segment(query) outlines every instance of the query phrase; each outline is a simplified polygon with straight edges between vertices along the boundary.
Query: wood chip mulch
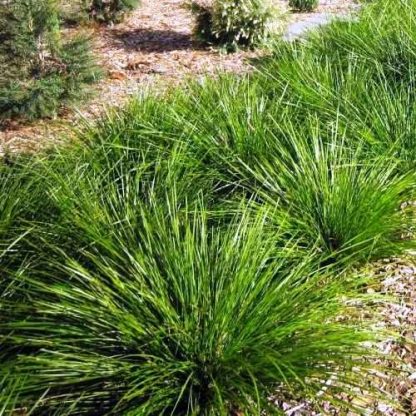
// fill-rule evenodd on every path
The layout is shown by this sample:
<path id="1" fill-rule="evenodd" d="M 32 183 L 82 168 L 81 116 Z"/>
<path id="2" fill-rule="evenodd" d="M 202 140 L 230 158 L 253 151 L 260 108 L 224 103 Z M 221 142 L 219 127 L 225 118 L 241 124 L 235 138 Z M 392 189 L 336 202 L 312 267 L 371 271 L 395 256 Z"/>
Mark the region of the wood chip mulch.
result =
<path id="1" fill-rule="evenodd" d="M 381 309 L 377 314 L 381 318 L 376 327 L 391 334 L 391 338 L 384 341 L 377 346 L 382 354 L 390 359 L 385 362 L 376 361 L 375 365 L 387 366 L 393 371 L 377 370 L 378 377 L 374 381 L 376 387 L 385 394 L 386 400 L 376 401 L 360 390 L 352 391 L 349 395 L 341 394 L 339 399 L 347 404 L 365 403 L 365 415 L 372 416 L 416 416 L 416 253 L 410 253 L 406 258 L 395 258 L 382 260 L 373 264 L 363 272 L 374 274 L 378 283 L 376 288 L 369 289 L 370 293 L 380 293 L 385 299 L 382 304 Z M 344 416 L 358 416 L 360 415 L 348 409 L 348 405 L 344 406 L 335 406 L 325 402 L 302 400 L 278 395 L 274 399 L 277 406 L 288 416 L 319 416 L 323 415 Z M 373 309 L 364 313 L 374 314 Z"/>

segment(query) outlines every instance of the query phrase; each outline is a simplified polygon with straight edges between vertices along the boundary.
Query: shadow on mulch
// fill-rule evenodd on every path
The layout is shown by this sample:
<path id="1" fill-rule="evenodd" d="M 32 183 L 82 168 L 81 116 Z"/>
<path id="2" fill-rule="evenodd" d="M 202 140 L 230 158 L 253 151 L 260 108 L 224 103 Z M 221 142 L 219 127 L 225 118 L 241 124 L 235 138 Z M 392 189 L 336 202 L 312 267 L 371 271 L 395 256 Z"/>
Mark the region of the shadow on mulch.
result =
<path id="1" fill-rule="evenodd" d="M 169 52 L 181 50 L 186 50 L 190 49 L 195 50 L 201 50 L 205 49 L 204 46 L 194 40 L 190 34 L 167 30 L 136 29 L 132 31 L 113 31 L 112 36 L 119 46 L 121 46 L 127 50 L 140 52 L 157 53 Z"/>

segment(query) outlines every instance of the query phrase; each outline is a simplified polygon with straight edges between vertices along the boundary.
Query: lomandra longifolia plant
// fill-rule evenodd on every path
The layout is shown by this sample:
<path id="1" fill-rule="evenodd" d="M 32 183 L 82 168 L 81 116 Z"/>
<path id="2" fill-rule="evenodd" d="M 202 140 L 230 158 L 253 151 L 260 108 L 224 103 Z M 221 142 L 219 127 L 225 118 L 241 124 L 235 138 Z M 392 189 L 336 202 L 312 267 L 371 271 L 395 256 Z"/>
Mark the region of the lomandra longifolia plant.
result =
<path id="1" fill-rule="evenodd" d="M 311 397 L 322 391 L 326 400 L 336 399 L 331 389 L 322 390 L 323 384 L 336 373 L 335 391 L 349 391 L 358 384 L 367 387 L 368 359 L 374 352 L 364 341 L 373 342 L 378 336 L 358 318 L 338 319 L 351 312 L 351 304 L 367 302 L 354 288 L 365 283 L 360 279 L 333 279 L 328 272 L 316 270 L 313 252 L 308 256 L 298 256 L 298 249 L 294 241 L 279 244 L 276 232 L 269 233 L 267 216 L 263 213 L 254 218 L 249 210 L 238 215 L 227 225 L 211 226 L 202 203 L 198 210 L 177 206 L 174 192 L 168 193 L 163 203 L 161 197 L 148 194 L 146 203 L 135 201 L 134 212 L 139 221 L 133 224 L 119 216 L 132 210 L 122 205 L 133 203 L 130 198 L 114 203 L 121 195 L 115 187 L 78 204 L 77 223 L 82 223 L 82 248 L 76 257 L 56 246 L 55 255 L 41 259 L 29 269 L 13 276 L 20 283 L 15 286 L 15 296 L 5 299 L 2 305 L 4 320 L 0 326 L 0 340 L 13 372 L 9 375 L 19 397 L 16 406 L 31 406 L 43 395 L 40 410 L 47 415 L 71 410 L 77 414 L 116 413 L 121 415 L 138 414 L 227 414 L 232 411 L 254 414 L 273 407 L 268 398 L 277 386 Z M 100 237 L 91 216 L 82 219 L 99 200 L 95 213 L 108 221 L 109 226 Z M 138 178 L 130 182 L 127 175 L 122 181 L 136 187 Z M 95 239 L 88 245 L 88 236 Z M 88 233 L 88 219 L 92 232 Z"/>

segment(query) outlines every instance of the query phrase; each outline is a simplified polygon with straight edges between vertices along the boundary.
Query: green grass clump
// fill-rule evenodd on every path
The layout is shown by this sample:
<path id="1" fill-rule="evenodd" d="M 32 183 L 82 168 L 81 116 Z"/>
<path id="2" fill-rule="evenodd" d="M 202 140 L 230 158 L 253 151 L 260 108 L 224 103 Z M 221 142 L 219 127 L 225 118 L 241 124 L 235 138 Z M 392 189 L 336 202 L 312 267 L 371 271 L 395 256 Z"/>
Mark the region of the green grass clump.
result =
<path id="1" fill-rule="evenodd" d="M 339 56 L 344 62 L 355 60 L 366 66 L 369 71 L 376 71 L 382 69 L 389 77 L 392 82 L 408 82 L 408 76 L 414 74 L 414 59 L 416 51 L 416 38 L 413 29 L 416 21 L 415 0 L 402 0 L 396 1 L 386 0 L 366 6 L 361 14 L 360 19 L 350 22 L 339 22 L 329 26 L 313 44 L 319 52 L 325 50 L 325 55 Z"/>
<path id="2" fill-rule="evenodd" d="M 4 319 L 0 326 L 0 340 L 6 359 L 0 369 L 15 387 L 16 408 L 29 408 L 40 400 L 36 414 L 91 414 L 95 412 L 125 414 L 226 414 L 233 411 L 255 414 L 262 410 L 276 411 L 268 399 L 276 390 L 309 398 L 337 402 L 337 392 L 348 391 L 358 383 L 371 395 L 375 394 L 368 386 L 368 358 L 377 353 L 363 341 L 375 341 L 379 336 L 352 306 L 356 301 L 363 307 L 369 300 L 357 290 L 370 282 L 357 277 L 331 277 L 331 270 L 318 270 L 320 256 L 311 245 L 308 252 L 297 246 L 297 236 L 287 239 L 286 229 L 279 231 L 269 225 L 274 208 L 254 212 L 243 202 L 234 213 L 213 213 L 218 185 L 214 176 L 207 181 L 204 168 L 191 158 L 189 148 L 177 144 L 157 150 L 147 142 L 149 153 L 141 140 L 139 129 L 130 130 L 125 127 L 125 135 L 104 136 L 89 143 L 87 147 L 52 155 L 37 162 L 31 191 L 38 196 L 39 212 L 35 211 L 31 220 L 18 221 L 21 227 L 36 227 L 25 239 L 31 260 L 3 277 L 8 296 L 2 297 L 1 308 Z M 334 377 L 338 373 L 334 389 L 322 390 L 323 383 Z M 45 207 L 56 207 L 53 215 L 43 218 Z M 354 369 L 360 368 L 359 380 Z"/>
<path id="3" fill-rule="evenodd" d="M 255 79 L 247 78 L 240 80 L 227 76 L 190 87 L 183 93 L 179 92 L 159 104 L 152 100 L 134 104 L 123 114 L 112 119 L 97 131 L 104 136 L 109 134 L 130 144 L 135 140 L 155 148 L 162 146 L 169 150 L 174 142 L 188 142 L 187 156 L 197 160 L 205 175 L 215 178 L 214 197 L 222 201 L 231 209 L 230 199 L 238 203 L 244 196 L 274 207 L 275 221 L 280 227 L 287 226 L 289 235 L 301 231 L 305 245 L 318 245 L 323 256 L 345 261 L 351 266 L 367 260 L 401 253 L 414 243 L 401 238 L 413 229 L 414 220 L 410 212 L 400 211 L 401 204 L 413 197 L 415 179 L 411 169 L 404 166 L 402 157 L 395 154 L 394 149 L 406 149 L 394 141 L 384 144 L 384 149 L 377 150 L 368 146 L 368 136 L 350 138 L 348 128 L 335 125 L 320 128 L 321 120 L 316 120 L 311 107 L 309 118 L 297 118 L 297 108 L 286 105 L 284 95 L 279 99 L 267 97 L 269 91 Z M 147 118 L 143 116 L 143 109 L 152 107 L 154 113 Z M 351 124 L 354 134 L 357 128 L 351 115 Z M 334 112 L 335 121 L 343 114 Z M 330 122 L 330 115 L 324 114 Z M 316 107 L 316 115 L 320 108 Z"/>
<path id="4" fill-rule="evenodd" d="M 365 147 L 370 157 L 391 155 L 396 161 L 398 169 L 404 173 L 414 169 L 415 149 L 412 131 L 415 119 L 413 112 L 415 97 L 412 91 L 415 79 L 414 55 L 416 51 L 416 41 L 414 37 L 415 9 L 412 0 L 394 2 L 387 0 L 364 7 L 357 20 L 351 21 L 337 21 L 309 36 L 307 42 L 277 43 L 273 58 L 261 62 L 262 72 L 260 76 L 263 90 L 271 100 L 283 103 L 291 121 L 302 134 L 309 135 L 308 120 L 312 117 L 319 122 L 321 134 L 329 141 L 334 128 L 346 135 L 348 146 Z"/>
<path id="5" fill-rule="evenodd" d="M 374 281 L 352 273 L 370 260 L 401 254 L 414 244 L 414 215 L 402 203 L 414 200 L 414 100 L 412 87 L 415 79 L 410 58 L 413 48 L 408 0 L 392 11 L 396 33 L 383 25 L 376 12 L 391 7 L 388 1 L 366 7 L 359 22 L 337 22 L 303 42 L 276 45 L 273 57 L 263 60 L 259 70 L 240 77 L 228 75 L 189 83 L 160 95 L 144 95 L 80 132 L 82 142 L 28 159 L 6 159 L 0 168 L 0 189 L 5 197 L 0 200 L 0 309 L 3 317 L 0 323 L 0 389 L 7 413 L 38 405 L 34 414 L 45 415 L 179 415 L 280 414 L 270 398 L 281 401 L 287 396 L 308 400 L 317 410 L 325 399 L 344 412 L 365 413 L 356 400 L 345 404 L 341 399 L 357 389 L 369 399 L 379 396 L 376 377 L 385 371 L 375 364 L 377 342 L 385 337 L 376 324 L 379 297 L 366 294 Z M 375 36 L 364 49 L 360 29 L 370 32 L 377 27 L 389 45 L 382 52 Z M 366 318 L 371 307 L 373 318 Z"/>
<path id="6" fill-rule="evenodd" d="M 227 414 L 233 411 L 254 414 L 271 407 L 268 399 L 278 384 L 311 398 L 322 390 L 323 384 L 337 372 L 336 391 L 348 390 L 359 381 L 352 368 L 361 368 L 360 381 L 365 379 L 368 364 L 361 357 L 375 352 L 363 346 L 362 341 L 372 341 L 374 336 L 353 317 L 341 322 L 337 318 L 351 312 L 351 306 L 345 300 L 362 298 L 353 292 L 359 280 L 330 279 L 325 273 L 313 273 L 313 256 L 295 263 L 292 242 L 276 252 L 276 234 L 268 233 L 265 216 L 236 218 L 228 226 L 211 227 L 201 206 L 199 212 L 191 212 L 168 197 L 161 206 L 159 197 L 144 204 L 138 201 L 134 207 L 140 226 L 121 219 L 112 228 L 112 234 L 96 238 L 96 227 L 89 216 L 92 244 L 82 249 L 82 258 L 76 258 L 60 250 L 36 271 L 32 269 L 20 275 L 19 303 L 7 299 L 1 308 L 6 319 L 0 324 L 2 345 L 7 349 L 19 348 L 20 352 L 12 362 L 11 382 L 18 384 L 19 405 L 30 406 L 45 392 L 40 408 L 41 414 L 52 414 L 61 406 L 63 411 L 73 408 L 76 414 L 114 413 L 121 414 Z M 121 213 L 110 197 L 102 209 L 110 220 Z M 331 400 L 329 388 L 322 393 Z M 124 204 L 133 208 L 128 198 Z M 85 243 L 85 233 L 79 240 Z"/>
<path id="7" fill-rule="evenodd" d="M 24 169 L 18 162 L 8 165 L 0 164 L 0 192 L 2 196 L 0 200 L 0 293 L 2 287 L 1 280 L 8 264 L 12 258 L 17 257 L 21 259 L 23 253 L 17 254 L 17 248 L 23 235 L 29 232 L 28 228 L 22 226 L 20 220 L 25 217 L 29 218 L 31 209 L 38 206 L 35 201 L 36 197 L 32 193 L 31 181 L 28 170 Z M 18 262 L 22 260 L 17 259 Z"/>
<path id="8" fill-rule="evenodd" d="M 409 82 L 409 76 L 413 76 L 415 72 L 414 59 L 416 51 L 416 38 L 413 29 L 416 21 L 415 0 L 400 0 L 396 2 L 391 0 L 383 0 L 364 6 L 359 13 L 348 18 L 338 19 L 316 31 L 311 32 L 306 43 L 295 42 L 291 46 L 296 54 L 294 58 L 298 57 L 302 58 L 302 54 L 307 51 L 306 63 L 310 63 L 314 60 L 322 66 L 331 61 L 330 67 L 347 72 L 351 65 L 358 65 L 361 69 L 365 69 L 369 74 L 373 74 L 377 77 L 380 71 L 386 75 L 391 83 Z M 278 63 L 281 56 L 285 60 L 289 55 L 278 47 L 275 52 L 275 58 L 271 62 Z"/>
<path id="9" fill-rule="evenodd" d="M 266 203 L 279 208 L 274 213 L 276 223 L 286 225 L 292 233 L 300 232 L 305 245 L 316 244 L 325 258 L 334 260 L 345 261 L 348 266 L 355 264 L 402 253 L 414 245 L 412 241 L 403 238 L 404 234 L 411 233 L 414 227 L 414 216 L 412 212 L 401 210 L 401 204 L 412 197 L 414 190 L 415 178 L 414 174 L 398 174 L 395 164 L 386 158 L 375 160 L 366 160 L 361 151 L 353 151 L 345 146 L 345 142 L 334 140 L 329 143 L 324 143 L 317 137 L 309 143 L 292 133 L 287 136 L 288 143 L 275 143 L 274 149 L 269 149 L 268 158 L 261 159 L 255 164 L 248 165 L 237 160 L 232 167 L 240 172 L 243 186 L 255 194 L 262 204 Z"/>

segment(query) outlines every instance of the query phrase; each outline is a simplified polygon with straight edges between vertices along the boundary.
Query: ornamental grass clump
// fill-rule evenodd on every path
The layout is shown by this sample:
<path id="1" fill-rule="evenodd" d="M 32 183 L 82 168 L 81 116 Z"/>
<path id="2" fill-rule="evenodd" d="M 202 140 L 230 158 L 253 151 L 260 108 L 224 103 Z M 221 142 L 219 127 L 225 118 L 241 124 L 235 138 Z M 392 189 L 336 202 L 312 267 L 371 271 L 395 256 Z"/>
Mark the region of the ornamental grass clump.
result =
<path id="1" fill-rule="evenodd" d="M 413 197 L 415 189 L 415 175 L 412 173 L 400 174 L 394 161 L 387 157 L 372 160 L 366 159 L 362 151 L 350 149 L 341 138 L 325 144 L 319 137 L 313 138 L 309 143 L 292 131 L 288 136 L 286 143 L 274 142 L 275 149 L 256 164 L 247 165 L 237 159 L 231 163 L 241 174 L 243 186 L 252 191 L 261 202 L 278 208 L 274 214 L 276 224 L 285 224 L 292 233 L 300 233 L 306 245 L 314 243 L 327 261 L 337 261 L 347 266 L 354 266 L 360 263 L 403 253 L 414 246 L 414 240 L 403 237 L 414 234 L 415 219 L 413 211 L 402 209 L 402 204 Z"/>
<path id="2" fill-rule="evenodd" d="M 151 149 L 163 149 L 164 153 L 176 143 L 186 143 L 186 159 L 197 163 L 196 172 L 201 172 L 201 177 L 210 177 L 212 199 L 224 209 L 234 210 L 244 197 L 262 204 L 272 205 L 274 209 L 274 222 L 281 228 L 287 227 L 288 235 L 302 235 L 304 247 L 317 245 L 323 257 L 346 262 L 349 267 L 368 260 L 401 253 L 412 246 L 412 241 L 401 237 L 413 234 L 414 220 L 410 210 L 401 210 L 401 205 L 413 198 L 415 179 L 412 170 L 405 167 L 403 156 L 410 157 L 405 148 L 395 141 L 371 148 L 357 112 L 352 112 L 352 103 L 344 104 L 345 113 L 324 110 L 335 92 L 323 87 L 329 99 L 320 105 L 314 98 L 316 94 L 313 90 L 306 96 L 311 102 L 298 102 L 299 109 L 295 105 L 295 100 L 306 91 L 306 87 L 298 92 L 291 106 L 286 102 L 293 97 L 291 91 L 279 99 L 268 96 L 269 90 L 259 81 L 250 77 L 238 79 L 227 76 L 188 86 L 187 92 L 177 92 L 164 100 L 136 101 L 123 113 L 100 126 L 95 134 L 116 140 L 116 149 L 131 148 L 145 144 Z M 351 132 L 339 121 L 339 127 L 329 120 L 343 120 L 349 114 Z M 299 112 L 303 105 L 309 109 L 306 117 Z M 396 154 L 394 149 L 403 148 L 402 155 Z M 361 84 L 357 83 L 357 90 L 361 91 Z M 314 115 L 322 114 L 322 120 Z M 144 108 L 151 110 L 145 115 Z"/>
<path id="3" fill-rule="evenodd" d="M 403 80 L 414 80 L 407 61 L 396 78 L 388 64 L 364 65 L 370 55 L 348 53 L 316 48 L 319 36 L 303 42 L 275 48 L 282 53 L 263 64 L 263 70 L 239 77 L 223 76 L 187 84 L 186 89 L 171 89 L 164 95 L 141 96 L 121 111 L 111 112 L 92 127 L 82 131 L 82 142 L 16 162 L 7 157 L 0 169 L 0 245 L 0 410 L 9 414 L 30 413 L 42 415 L 182 415 L 277 414 L 287 395 L 306 402 L 319 412 L 332 403 L 339 413 L 363 414 L 380 395 L 377 378 L 387 371 L 389 356 L 380 356 L 376 345 L 393 335 L 382 332 L 378 311 L 379 296 L 371 293 L 374 281 L 355 272 L 367 260 L 397 255 L 414 246 L 414 213 L 404 203 L 414 200 L 415 179 L 412 154 L 413 92 Z M 357 392 L 364 400 L 349 400 Z M 403 48 L 404 35 L 397 40 Z"/>
<path id="4" fill-rule="evenodd" d="M 229 50 L 234 50 L 240 47 L 254 47 L 263 43 L 269 37 L 272 20 L 276 17 L 276 7 L 268 0 L 193 0 L 188 4 L 195 17 L 196 21 L 194 29 L 194 33 L 198 39 L 206 43 L 220 45 Z"/>
<path id="5" fill-rule="evenodd" d="M 343 121 L 344 113 L 331 110 L 332 122 L 330 115 L 322 113 L 323 120 L 318 119 L 319 109 L 312 100 L 308 116 L 300 114 L 294 99 L 293 106 L 287 105 L 285 94 L 279 99 L 268 99 L 266 91 L 254 81 L 237 81 L 224 78 L 195 89 L 194 95 L 187 106 L 180 105 L 185 115 L 182 124 L 189 133 L 191 142 L 200 149 L 205 149 L 203 162 L 210 174 L 216 176 L 223 189 L 228 189 L 227 200 L 231 201 L 230 195 L 250 198 L 258 203 L 270 205 L 274 208 L 274 222 L 282 228 L 287 225 L 289 235 L 300 233 L 306 246 L 316 244 L 324 257 L 343 262 L 349 267 L 369 260 L 402 253 L 413 245 L 413 241 L 401 237 L 414 234 L 415 220 L 411 210 L 401 210 L 402 204 L 414 197 L 416 178 L 409 162 L 411 147 L 403 135 L 403 142 L 375 140 L 370 145 L 370 136 L 364 134 L 362 118 L 356 119 L 357 112 L 345 113 L 345 121 L 349 114 L 351 132 Z M 198 117 L 193 117 L 188 110 L 197 110 Z M 303 103 L 298 100 L 297 105 L 302 108 Z M 323 122 L 327 116 L 328 125 Z"/>
<path id="6" fill-rule="evenodd" d="M 40 207 L 40 196 L 34 189 L 32 185 L 33 171 L 28 167 L 23 166 L 28 162 L 27 160 L 13 161 L 9 160 L 7 164 L 0 160 L 0 193 L 2 196 L 0 199 L 0 293 L 1 293 L 4 274 L 13 261 L 17 268 L 22 258 L 26 257 L 22 249 L 21 243 L 25 235 L 29 233 L 31 226 L 23 225 L 24 220 L 34 219 L 35 215 L 31 215 Z"/>
<path id="7" fill-rule="evenodd" d="M 261 69 L 255 77 L 261 81 L 263 91 L 272 99 L 282 102 L 292 122 L 296 122 L 298 131 L 303 130 L 305 135 L 309 135 L 308 118 L 313 117 L 320 124 L 320 134 L 329 140 L 334 128 L 343 133 L 349 145 L 364 148 L 369 158 L 389 156 L 394 159 L 398 170 L 404 174 L 415 169 L 415 160 L 413 127 L 416 122 L 414 114 L 415 100 L 414 90 L 416 69 L 414 65 L 416 53 L 416 41 L 413 28 L 416 21 L 415 9 L 413 0 L 394 2 L 387 0 L 364 6 L 357 19 L 336 21 L 311 34 L 305 42 L 276 43 L 273 57 L 262 62 Z"/>
<path id="8" fill-rule="evenodd" d="M 15 412 L 37 405 L 36 414 L 56 415 L 110 413 L 123 415 L 136 414 L 226 414 L 237 411 L 250 415 L 266 410 L 276 412 L 275 405 L 269 400 L 277 391 L 315 400 L 339 401 L 339 392 L 349 392 L 358 384 L 369 398 L 377 394 L 370 386 L 374 378 L 368 361 L 378 353 L 372 347 L 381 336 L 355 307 L 364 308 L 368 301 L 374 307 L 377 298 L 361 294 L 361 288 L 372 283 L 365 279 L 343 275 L 335 278 L 330 268 L 319 269 L 319 255 L 311 245 L 307 251 L 298 245 L 299 237 L 270 226 L 274 208 L 253 210 L 245 201 L 219 218 L 220 212 L 213 217 L 210 189 L 215 187 L 215 176 L 207 180 L 202 166 L 192 159 L 190 149 L 176 144 L 169 149 L 163 146 L 157 159 L 154 147 L 142 142 L 138 130 L 132 129 L 126 144 L 113 126 L 114 135 L 37 160 L 31 192 L 40 196 L 36 216 L 19 223 L 33 230 L 26 237 L 27 250 L 22 257 L 22 264 L 14 266 L 3 277 L 5 295 L 1 297 L 2 321 L 0 325 L 1 364 L 0 373 L 14 389 L 10 402 Z"/>
<path id="9" fill-rule="evenodd" d="M 315 56 L 333 60 L 336 66 L 348 70 L 348 64 L 357 63 L 369 72 L 377 74 L 381 71 L 388 76 L 391 83 L 409 82 L 408 76 L 415 73 L 416 39 L 414 28 L 416 21 L 416 0 L 383 0 L 364 6 L 358 18 L 344 19 L 335 21 L 316 33 L 310 35 L 308 48 L 312 49 Z"/>
<path id="10" fill-rule="evenodd" d="M 327 272 L 314 270 L 313 253 L 297 262 L 292 261 L 298 248 L 291 241 L 276 251 L 277 234 L 268 232 L 266 216 L 238 215 L 226 226 L 212 226 L 201 204 L 198 211 L 175 203 L 175 193 L 169 191 L 162 206 L 160 197 L 149 195 L 146 202 L 124 199 L 115 207 L 112 197 L 101 208 L 109 222 L 100 239 L 96 236 L 95 219 L 88 215 L 82 222 L 91 226 L 91 233 L 80 236 L 80 251 L 76 257 L 57 245 L 55 255 L 38 259 L 39 264 L 15 277 L 21 283 L 16 287 L 18 302 L 7 298 L 2 305 L 3 320 L 0 325 L 0 339 L 13 372 L 8 376 L 16 387 L 17 408 L 30 408 L 42 395 L 38 414 L 56 414 L 57 410 L 77 414 L 163 415 L 226 414 L 238 411 L 248 415 L 276 409 L 269 399 L 279 386 L 307 397 L 321 397 L 330 401 L 341 391 L 351 392 L 354 386 L 362 386 L 370 397 L 368 358 L 377 354 L 370 346 L 378 337 L 354 310 L 354 302 L 363 305 L 368 301 L 354 289 L 366 282 L 359 279 L 332 279 Z M 133 224 L 119 216 L 134 209 L 138 223 Z M 331 378 L 333 387 L 322 388 Z M 88 211 L 79 211 L 80 218 Z M 84 244 L 89 236 L 91 244 Z"/>

